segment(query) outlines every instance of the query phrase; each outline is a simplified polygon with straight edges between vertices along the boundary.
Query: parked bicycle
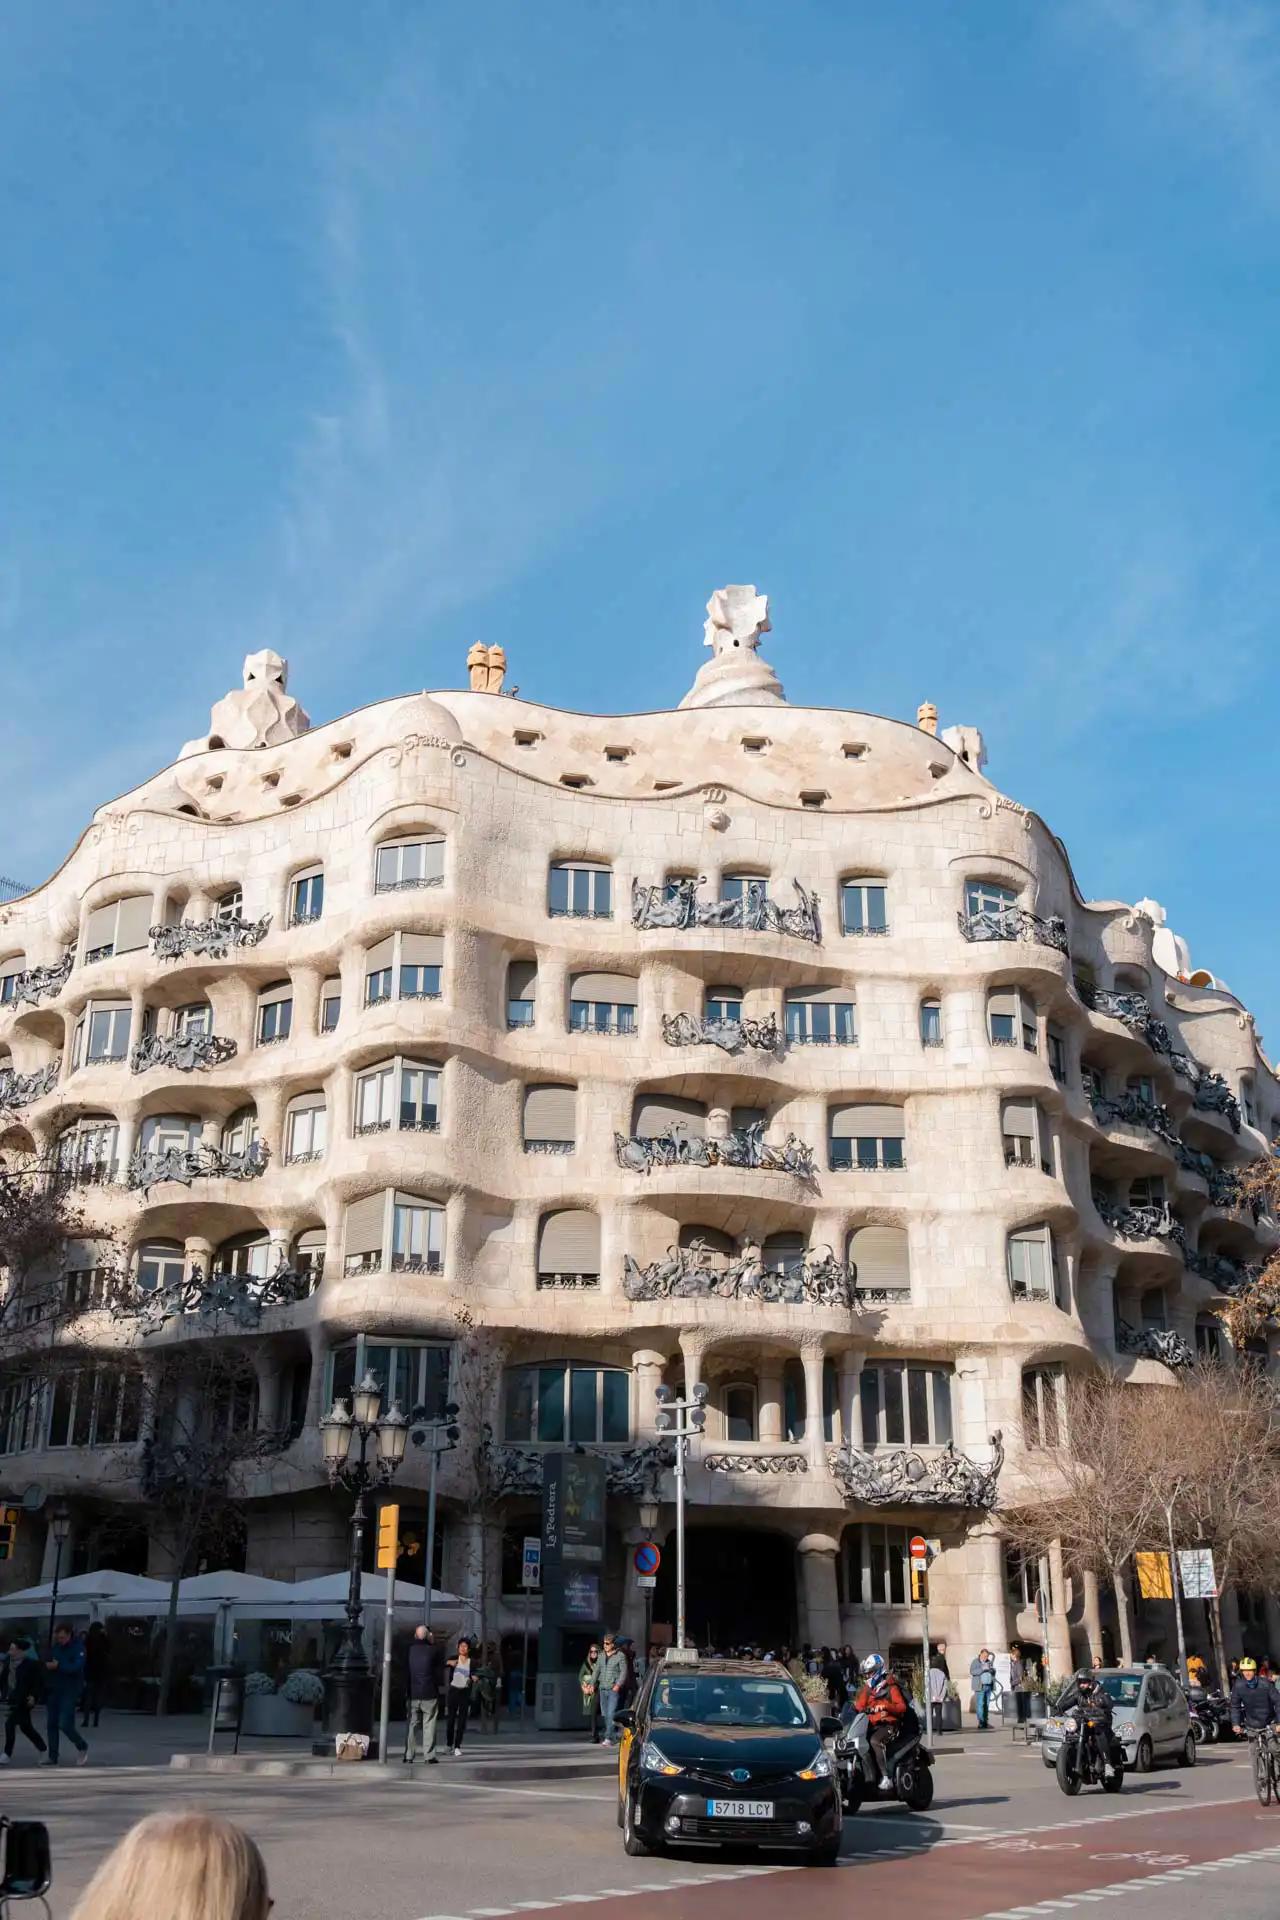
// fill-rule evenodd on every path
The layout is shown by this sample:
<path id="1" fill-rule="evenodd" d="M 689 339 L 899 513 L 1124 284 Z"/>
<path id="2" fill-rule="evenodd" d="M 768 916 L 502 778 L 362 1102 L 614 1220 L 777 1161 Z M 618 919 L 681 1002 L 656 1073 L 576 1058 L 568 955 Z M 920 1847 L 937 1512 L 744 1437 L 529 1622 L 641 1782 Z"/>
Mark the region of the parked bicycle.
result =
<path id="1" fill-rule="evenodd" d="M 1259 1803 L 1265 1807 L 1274 1801 L 1280 1805 L 1280 1729 L 1270 1727 L 1259 1730 L 1249 1730 L 1255 1788 Z"/>

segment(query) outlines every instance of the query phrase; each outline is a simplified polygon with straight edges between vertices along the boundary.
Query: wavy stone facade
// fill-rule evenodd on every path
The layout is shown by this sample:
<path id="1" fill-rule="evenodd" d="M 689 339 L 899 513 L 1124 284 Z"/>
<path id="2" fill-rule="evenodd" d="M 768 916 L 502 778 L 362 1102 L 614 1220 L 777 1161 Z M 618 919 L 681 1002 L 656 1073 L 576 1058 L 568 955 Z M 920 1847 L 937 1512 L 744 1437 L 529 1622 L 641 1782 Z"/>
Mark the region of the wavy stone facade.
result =
<path id="1" fill-rule="evenodd" d="M 1052 832 L 984 779 L 979 736 L 845 711 L 791 708 L 753 650 L 767 623 L 757 611 L 743 637 L 725 613 L 696 686 L 680 710 L 612 718 L 561 712 L 492 691 L 444 692 L 390 700 L 314 729 L 256 657 L 278 711 L 250 746 L 194 741 L 171 770 L 102 809 L 52 880 L 0 909 L 0 1143 L 74 1164 L 93 1220 L 120 1239 L 144 1285 L 191 1270 L 293 1277 L 242 1331 L 167 1325 L 157 1339 L 233 1341 L 253 1358 L 258 1423 L 297 1434 L 251 1493 L 247 1567 L 302 1578 L 344 1564 L 347 1502 L 324 1483 L 317 1423 L 356 1365 L 396 1347 L 400 1391 L 436 1410 L 460 1304 L 505 1342 L 507 1375 L 490 1408 L 514 1537 L 535 1519 L 539 1447 L 575 1439 L 613 1456 L 608 1593 L 618 1617 L 642 1632 L 643 1604 L 624 1570 L 651 1472 L 671 1526 L 671 1482 L 651 1455 L 659 1382 L 706 1380 L 711 1412 L 690 1471 L 693 1629 L 887 1646 L 919 1636 L 902 1562 L 910 1531 L 935 1540 L 930 1619 L 958 1671 L 981 1645 L 1041 1639 L 1056 1670 L 1100 1632 L 1097 1588 L 1008 1562 L 990 1506 L 1016 1497 L 1027 1445 L 1052 1443 L 1062 1372 L 1101 1360 L 1152 1382 L 1217 1333 L 1207 1309 L 1275 1235 L 1232 1203 L 1229 1172 L 1263 1150 L 1280 1122 L 1280 1088 L 1232 994 L 1165 973 L 1175 944 L 1154 919 L 1122 903 L 1084 903 Z M 106 1507 L 136 1498 L 136 1439 L 8 1421 L 5 1499 L 33 1484 L 69 1500 L 83 1554 Z M 474 1591 L 477 1526 L 453 1455 L 441 1473 L 445 1584 Z M 411 1450 L 396 1491 L 405 1510 L 424 1502 L 427 1457 Z M 64 1335 L 91 1356 L 116 1336 L 91 1309 Z M 8 1584 L 36 1577 L 41 1521 L 29 1520 Z M 1047 1635 L 1035 1625 L 1035 1586 L 1049 1598 Z"/>

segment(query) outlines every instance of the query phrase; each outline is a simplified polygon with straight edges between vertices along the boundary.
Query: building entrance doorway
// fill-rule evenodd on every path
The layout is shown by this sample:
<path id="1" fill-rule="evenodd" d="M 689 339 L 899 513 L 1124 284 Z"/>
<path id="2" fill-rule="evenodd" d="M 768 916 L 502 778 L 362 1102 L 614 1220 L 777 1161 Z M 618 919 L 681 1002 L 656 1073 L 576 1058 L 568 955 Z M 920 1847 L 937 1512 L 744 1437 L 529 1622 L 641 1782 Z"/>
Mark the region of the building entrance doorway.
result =
<path id="1" fill-rule="evenodd" d="M 687 1638 L 692 1645 L 722 1649 L 750 1644 L 774 1651 L 795 1643 L 795 1545 L 791 1537 L 766 1530 L 692 1526 L 686 1530 L 687 1580 L 686 1609 Z M 671 1625 L 673 1636 L 676 1613 L 676 1548 L 674 1531 L 665 1540 L 653 1607 L 654 1623 Z"/>

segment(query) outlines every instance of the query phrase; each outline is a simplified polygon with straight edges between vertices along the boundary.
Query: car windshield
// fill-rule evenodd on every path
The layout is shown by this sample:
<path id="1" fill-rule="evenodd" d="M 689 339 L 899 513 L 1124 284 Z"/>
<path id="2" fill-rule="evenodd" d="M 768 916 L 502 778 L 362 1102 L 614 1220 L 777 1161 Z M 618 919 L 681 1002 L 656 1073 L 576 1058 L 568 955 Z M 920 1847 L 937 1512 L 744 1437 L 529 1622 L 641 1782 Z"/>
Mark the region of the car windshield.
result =
<path id="1" fill-rule="evenodd" d="M 1141 1688 L 1142 1681 L 1140 1675 L 1113 1674 L 1099 1676 L 1102 1687 L 1116 1704 L 1126 1706 L 1136 1706 Z"/>
<path id="2" fill-rule="evenodd" d="M 679 1721 L 710 1726 L 745 1726 L 799 1729 L 811 1725 L 809 1713 L 796 1687 L 787 1680 L 685 1672 L 660 1678 L 655 1686 L 650 1710 L 655 1721 Z"/>

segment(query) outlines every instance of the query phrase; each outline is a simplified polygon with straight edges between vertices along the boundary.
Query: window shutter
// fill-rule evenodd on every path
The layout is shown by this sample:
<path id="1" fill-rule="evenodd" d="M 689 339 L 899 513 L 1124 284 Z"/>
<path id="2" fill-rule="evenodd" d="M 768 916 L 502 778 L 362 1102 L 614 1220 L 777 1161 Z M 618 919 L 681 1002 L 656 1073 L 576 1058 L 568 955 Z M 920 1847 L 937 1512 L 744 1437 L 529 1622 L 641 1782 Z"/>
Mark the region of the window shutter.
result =
<path id="1" fill-rule="evenodd" d="M 443 1209 L 440 1204 L 423 1196 L 397 1190 L 394 1195 L 394 1206 L 441 1213 Z"/>
<path id="2" fill-rule="evenodd" d="M 345 1220 L 345 1251 L 348 1256 L 373 1253 L 383 1249 L 383 1227 L 385 1208 L 385 1192 L 377 1192 L 352 1203 L 347 1208 Z"/>
<path id="3" fill-rule="evenodd" d="M 705 997 L 707 1001 L 720 1001 L 741 1002 L 745 996 L 744 989 L 738 986 L 718 985 L 707 989 Z"/>
<path id="4" fill-rule="evenodd" d="M 574 977 L 571 983 L 571 999 L 634 1006 L 638 1005 L 638 981 L 633 977 L 610 973 L 584 973 Z"/>
<path id="5" fill-rule="evenodd" d="M 857 1230 L 850 1236 L 849 1259 L 856 1269 L 856 1283 L 859 1288 L 868 1290 L 882 1288 L 901 1289 L 909 1286 L 908 1238 L 905 1229 L 889 1226 L 868 1226 Z"/>
<path id="6" fill-rule="evenodd" d="M 365 971 L 370 973 L 379 971 L 392 965 L 394 958 L 394 937 L 388 937 L 365 951 Z"/>
<path id="7" fill-rule="evenodd" d="M 9 956 L 0 962 L 0 980 L 16 976 L 27 970 L 27 966 L 25 954 L 20 953 Z"/>
<path id="8" fill-rule="evenodd" d="M 834 1139 L 875 1137 L 903 1139 L 905 1131 L 903 1109 L 895 1106 L 879 1105 L 847 1105 L 830 1108 L 829 1113 L 829 1137 Z"/>
<path id="9" fill-rule="evenodd" d="M 439 879 L 443 877 L 445 841 L 442 837 L 428 839 L 423 842 L 422 864 L 424 879 Z"/>
<path id="10" fill-rule="evenodd" d="M 297 1254 L 320 1252 L 324 1251 L 326 1244 L 326 1236 L 325 1229 L 321 1227 L 304 1230 L 296 1239 L 295 1246 Z M 349 1245 L 348 1250 L 352 1250 Z"/>
<path id="11" fill-rule="evenodd" d="M 1033 1103 L 1009 1101 L 1004 1104 L 1002 1120 L 1003 1131 L 1008 1134 L 1031 1138 L 1035 1132 L 1035 1111 Z"/>
<path id="12" fill-rule="evenodd" d="M 116 904 L 95 909 L 87 916 L 83 947 L 86 952 L 113 942 L 116 924 Z"/>
<path id="13" fill-rule="evenodd" d="M 541 1228 L 538 1261 L 538 1273 L 569 1273 L 598 1274 L 600 1270 L 600 1238 L 598 1216 L 585 1210 L 567 1210 L 544 1216 Z"/>
<path id="14" fill-rule="evenodd" d="M 91 1016 L 95 1014 L 105 1014 L 128 1013 L 131 1009 L 131 1003 L 127 1000 L 94 1000 L 89 1003 L 86 1010 Z"/>
<path id="15" fill-rule="evenodd" d="M 323 867 L 318 864 L 303 868 L 292 876 L 291 886 L 296 887 L 310 880 L 321 876 L 323 872 Z"/>
<path id="16" fill-rule="evenodd" d="M 339 975 L 325 981 L 322 986 L 321 993 L 321 1000 L 339 998 L 341 994 L 341 980 Z"/>
<path id="17" fill-rule="evenodd" d="M 523 1131 L 524 1139 L 563 1142 L 573 1142 L 575 1138 L 575 1119 L 576 1087 L 571 1085 L 530 1086 L 525 1093 Z"/>
<path id="18" fill-rule="evenodd" d="M 705 1135 L 706 1128 L 706 1112 L 698 1103 L 673 1096 L 643 1095 L 636 1100 L 633 1133 L 637 1138 L 652 1138 L 678 1130 L 697 1136 Z"/>
<path id="19" fill-rule="evenodd" d="M 288 1104 L 287 1114 L 324 1109 L 326 1105 L 326 1097 L 322 1088 L 296 1095 Z"/>
<path id="20" fill-rule="evenodd" d="M 988 994 L 988 1009 L 991 1014 L 1006 1016 L 1013 1019 L 1017 1019 L 1020 1009 L 1017 989 L 995 989 Z"/>
<path id="21" fill-rule="evenodd" d="M 275 984 L 261 991 L 258 997 L 258 1006 L 263 1007 L 282 1003 L 292 999 L 292 984 L 289 979 Z"/>
<path id="22" fill-rule="evenodd" d="M 787 1004 L 808 1004 L 849 1005 L 855 1002 L 855 988 L 851 985 L 843 986 L 802 988 L 787 990 L 785 997 Z"/>
<path id="23" fill-rule="evenodd" d="M 804 1259 L 807 1249 L 806 1237 L 800 1232 L 786 1231 L 769 1235 L 763 1245 L 762 1256 L 766 1266 L 772 1268 L 786 1267 L 800 1262 Z"/>
<path id="24" fill-rule="evenodd" d="M 530 1000 L 535 998 L 537 974 L 537 962 L 522 960 L 511 962 L 508 969 L 508 998 L 514 1000 Z"/>
<path id="25" fill-rule="evenodd" d="M 762 1107 L 735 1106 L 731 1108 L 730 1117 L 731 1129 L 736 1133 L 741 1133 L 753 1126 L 764 1124 L 767 1118 L 766 1110 Z"/>
<path id="26" fill-rule="evenodd" d="M 699 1240 L 709 1251 L 708 1264 L 717 1268 L 724 1268 L 734 1258 L 736 1250 L 733 1239 L 723 1231 L 695 1225 L 685 1225 L 680 1228 L 678 1244 L 681 1249 L 688 1250 Z"/>
<path id="27" fill-rule="evenodd" d="M 444 965 L 444 936 L 418 933 L 403 933 L 400 937 L 400 964 Z"/>
<path id="28" fill-rule="evenodd" d="M 117 954 L 142 949 L 148 944 L 152 905 L 151 896 L 140 895 L 124 898 L 117 903 L 117 918 L 115 938 L 115 950 Z"/>

